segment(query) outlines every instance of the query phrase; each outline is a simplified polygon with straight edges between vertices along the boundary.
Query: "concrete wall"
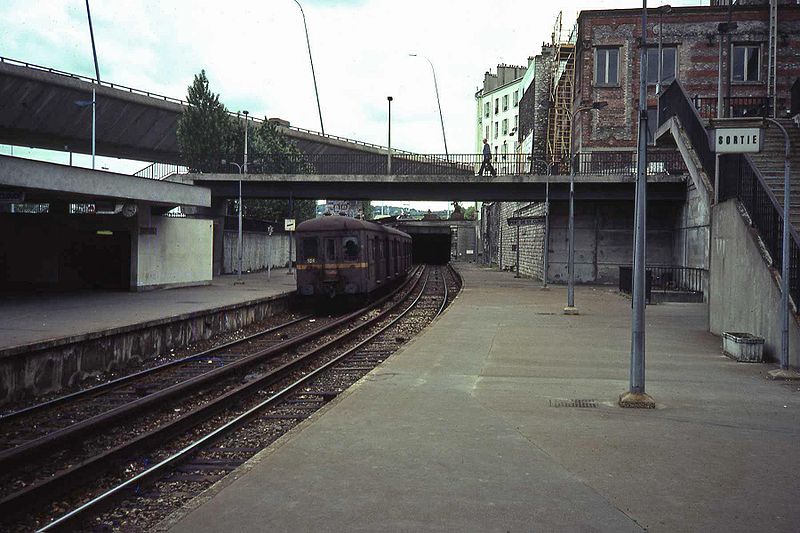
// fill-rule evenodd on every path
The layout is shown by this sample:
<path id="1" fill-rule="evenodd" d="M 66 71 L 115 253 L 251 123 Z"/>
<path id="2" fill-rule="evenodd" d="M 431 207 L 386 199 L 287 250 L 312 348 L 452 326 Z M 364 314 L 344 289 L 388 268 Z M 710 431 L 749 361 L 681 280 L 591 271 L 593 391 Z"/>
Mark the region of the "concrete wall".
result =
<path id="1" fill-rule="evenodd" d="M 618 284 L 619 265 L 630 265 L 632 261 L 633 233 L 633 203 L 624 201 L 576 202 L 575 215 L 575 280 L 579 283 Z M 675 264 L 676 242 L 684 242 L 675 236 L 681 231 L 690 237 L 684 237 L 690 260 L 699 262 L 702 255 L 701 242 L 704 229 L 695 219 L 696 207 L 687 207 L 683 216 L 689 216 L 688 223 L 681 220 L 681 205 L 670 202 L 649 202 L 648 207 L 647 264 L 655 266 L 670 266 Z M 486 262 L 507 270 L 516 270 L 516 228 L 506 225 L 509 216 L 526 216 L 545 213 L 543 205 L 523 202 L 488 203 L 483 212 L 484 222 Z M 565 283 L 567 279 L 568 239 L 568 203 L 552 201 L 550 219 L 548 282 Z M 520 228 L 520 275 L 542 279 L 544 244 L 544 223 Z"/>
<path id="2" fill-rule="evenodd" d="M 750 230 L 734 199 L 713 206 L 711 213 L 712 218 L 709 301 L 709 328 L 712 333 L 719 334 L 726 331 L 751 333 L 765 338 L 764 352 L 766 357 L 777 359 L 780 347 L 780 303 L 781 295 L 776 275 L 770 269 L 767 261 L 762 255 L 757 236 Z M 796 368 L 800 366 L 800 328 L 796 319 L 790 319 L 790 365 Z"/>
<path id="3" fill-rule="evenodd" d="M 705 200 L 705 196 L 701 194 L 692 182 L 687 181 L 687 201 L 681 206 L 681 210 L 676 218 L 674 252 L 672 264 L 682 266 L 707 270 L 709 266 L 710 212 L 709 206 Z M 707 299 L 708 276 L 704 280 L 704 294 Z"/>
<path id="4" fill-rule="evenodd" d="M 466 261 L 471 262 L 475 261 L 478 254 L 476 243 L 476 234 L 474 222 L 470 222 L 469 225 L 458 224 L 451 227 L 452 242 L 453 246 L 451 252 L 454 260 L 459 261 Z M 473 253 L 468 253 L 469 250 Z"/>
<path id="5" fill-rule="evenodd" d="M 100 333 L 96 332 L 0 350 L 0 405 L 10 402 L 58 391 L 104 372 L 140 366 L 142 362 L 174 349 L 222 334 L 235 331 L 289 309 L 289 299 L 285 294 L 242 303 L 107 330 Z"/>
<path id="6" fill-rule="evenodd" d="M 145 212 L 139 215 L 139 224 L 138 233 L 133 240 L 133 267 L 136 273 L 131 278 L 131 285 L 134 290 L 146 290 L 156 288 L 209 284 L 212 278 L 213 221 L 206 219 L 156 217 Z"/>
<path id="7" fill-rule="evenodd" d="M 286 267 L 289 262 L 289 235 L 284 233 L 271 235 L 261 232 L 255 232 L 243 231 L 242 236 L 243 245 L 242 262 L 242 271 L 249 271 L 266 270 L 269 261 L 270 267 Z M 223 274 L 234 273 L 238 270 L 238 231 L 224 231 Z M 295 246 L 292 250 L 292 260 L 295 256 Z"/>

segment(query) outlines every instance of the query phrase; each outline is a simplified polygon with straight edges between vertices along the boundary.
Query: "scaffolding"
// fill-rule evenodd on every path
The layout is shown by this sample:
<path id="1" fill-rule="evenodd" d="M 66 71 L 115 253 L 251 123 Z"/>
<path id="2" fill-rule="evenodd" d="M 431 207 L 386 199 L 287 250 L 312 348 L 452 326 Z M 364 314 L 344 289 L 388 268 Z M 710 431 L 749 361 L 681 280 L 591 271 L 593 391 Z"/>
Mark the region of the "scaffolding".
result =
<path id="1" fill-rule="evenodd" d="M 548 118 L 547 139 L 547 161 L 552 165 L 560 165 L 561 170 L 565 172 L 569 168 L 571 132 L 571 115 L 574 96 L 574 86 L 576 50 L 576 25 L 565 37 L 563 28 L 562 11 L 556 18 L 552 34 L 553 57 L 550 84 L 550 105 Z"/>

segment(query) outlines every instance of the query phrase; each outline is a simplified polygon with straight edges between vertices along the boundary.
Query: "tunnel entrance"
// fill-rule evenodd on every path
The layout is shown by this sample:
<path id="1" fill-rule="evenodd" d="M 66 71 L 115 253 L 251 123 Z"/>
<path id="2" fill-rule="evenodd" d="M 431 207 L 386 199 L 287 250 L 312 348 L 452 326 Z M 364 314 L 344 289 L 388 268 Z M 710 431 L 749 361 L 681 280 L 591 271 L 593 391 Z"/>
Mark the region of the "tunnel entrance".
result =
<path id="1" fill-rule="evenodd" d="M 444 234 L 440 233 L 434 234 L 416 233 L 418 234 L 411 233 L 412 239 L 412 258 L 414 263 L 439 264 L 446 264 L 450 261 L 451 247 L 451 239 L 449 230 Z"/>
<path id="2" fill-rule="evenodd" d="M 101 216 L 86 217 L 25 214 L 2 214 L 0 220 L 0 291 L 97 289 L 130 290 L 131 262 L 131 234 L 128 228 L 123 229 Z"/>

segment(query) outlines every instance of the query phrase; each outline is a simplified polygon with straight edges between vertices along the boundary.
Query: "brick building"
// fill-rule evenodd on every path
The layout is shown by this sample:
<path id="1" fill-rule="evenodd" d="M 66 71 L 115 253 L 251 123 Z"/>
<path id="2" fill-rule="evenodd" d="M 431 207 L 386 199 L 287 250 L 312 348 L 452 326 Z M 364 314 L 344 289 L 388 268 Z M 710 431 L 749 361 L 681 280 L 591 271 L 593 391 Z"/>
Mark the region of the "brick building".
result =
<path id="1" fill-rule="evenodd" d="M 695 102 L 701 117 L 708 118 L 716 116 L 720 74 L 722 79 L 723 116 L 773 115 L 786 116 L 790 105 L 790 89 L 800 76 L 800 6 L 795 1 L 779 0 L 773 47 L 770 38 L 770 6 L 768 0 L 751 0 L 722 5 L 649 9 L 647 22 L 648 70 L 648 119 L 651 136 L 657 125 L 657 86 L 659 67 L 658 41 L 662 42 L 661 87 L 662 92 L 676 77 Z M 574 106 L 589 102 L 603 101 L 609 104 L 603 110 L 578 115 L 573 134 L 576 152 L 608 150 L 635 150 L 637 134 L 640 68 L 641 9 L 583 11 L 579 14 L 575 61 Z M 770 66 L 771 56 L 775 61 L 774 75 Z"/>

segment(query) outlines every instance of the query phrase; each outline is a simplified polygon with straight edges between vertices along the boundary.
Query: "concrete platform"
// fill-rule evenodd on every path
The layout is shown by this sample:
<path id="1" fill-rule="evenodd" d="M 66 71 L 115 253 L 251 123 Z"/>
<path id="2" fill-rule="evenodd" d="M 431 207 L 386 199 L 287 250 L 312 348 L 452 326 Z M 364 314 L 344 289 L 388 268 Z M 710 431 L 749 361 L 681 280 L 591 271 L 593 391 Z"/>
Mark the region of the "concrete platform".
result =
<path id="1" fill-rule="evenodd" d="M 579 316 L 562 316 L 567 291 L 560 287 L 541 292 L 537 281 L 512 278 L 511 274 L 464 266 L 465 289 L 452 307 L 433 326 L 315 417 L 311 418 L 195 501 L 192 511 L 161 524 L 172 532 L 225 531 L 671 531 L 796 531 L 800 519 L 798 469 L 800 465 L 800 396 L 798 386 L 765 380 L 771 365 L 739 364 L 722 356 L 720 340 L 706 332 L 706 307 L 702 304 L 665 304 L 648 307 L 648 391 L 658 402 L 655 410 L 620 409 L 614 402 L 627 387 L 630 337 L 630 301 L 609 289 L 576 288 Z M 553 407 L 552 401 L 597 400 L 598 408 Z"/>
<path id="2" fill-rule="evenodd" d="M 274 269 L 268 282 L 266 272 L 243 274 L 244 285 L 235 285 L 236 275 L 217 276 L 210 285 L 143 292 L 102 291 L 46 292 L 15 295 L 4 295 L 0 300 L 0 352 L 13 347 L 77 336 L 198 312 L 291 292 L 295 290 L 296 277 L 287 274 L 287 269 Z"/>

